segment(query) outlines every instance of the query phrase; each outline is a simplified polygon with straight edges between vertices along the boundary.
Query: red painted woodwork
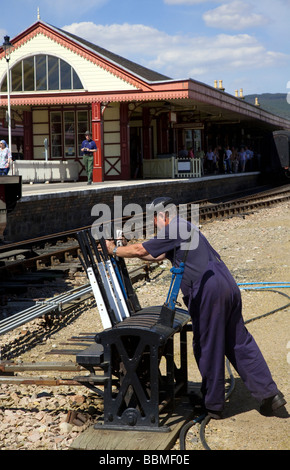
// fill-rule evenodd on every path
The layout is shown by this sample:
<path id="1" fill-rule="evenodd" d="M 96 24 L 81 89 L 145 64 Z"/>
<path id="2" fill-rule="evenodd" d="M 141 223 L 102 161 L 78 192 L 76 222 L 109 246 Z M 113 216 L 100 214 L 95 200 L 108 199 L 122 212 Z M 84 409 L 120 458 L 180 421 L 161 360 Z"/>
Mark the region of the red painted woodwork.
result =
<path id="1" fill-rule="evenodd" d="M 93 182 L 103 182 L 103 159 L 102 136 L 102 122 L 101 103 L 92 103 L 92 138 L 96 143 L 98 150 L 94 154 L 93 180 Z"/>

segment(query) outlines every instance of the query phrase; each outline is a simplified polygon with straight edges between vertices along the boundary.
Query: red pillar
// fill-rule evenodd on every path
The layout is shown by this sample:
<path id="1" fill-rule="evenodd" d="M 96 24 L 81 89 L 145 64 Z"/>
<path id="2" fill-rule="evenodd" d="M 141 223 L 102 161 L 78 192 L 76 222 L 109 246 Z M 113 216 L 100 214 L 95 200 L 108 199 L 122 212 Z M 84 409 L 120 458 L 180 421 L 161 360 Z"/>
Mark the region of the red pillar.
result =
<path id="1" fill-rule="evenodd" d="M 93 182 L 103 182 L 103 161 L 102 130 L 102 120 L 101 103 L 92 103 L 92 138 L 96 143 L 98 150 L 94 154 L 93 180 Z"/>
<path id="2" fill-rule="evenodd" d="M 120 131 L 121 153 L 121 178 L 126 179 L 130 179 L 130 151 L 129 128 L 129 122 L 128 107 L 128 103 L 120 103 Z"/>

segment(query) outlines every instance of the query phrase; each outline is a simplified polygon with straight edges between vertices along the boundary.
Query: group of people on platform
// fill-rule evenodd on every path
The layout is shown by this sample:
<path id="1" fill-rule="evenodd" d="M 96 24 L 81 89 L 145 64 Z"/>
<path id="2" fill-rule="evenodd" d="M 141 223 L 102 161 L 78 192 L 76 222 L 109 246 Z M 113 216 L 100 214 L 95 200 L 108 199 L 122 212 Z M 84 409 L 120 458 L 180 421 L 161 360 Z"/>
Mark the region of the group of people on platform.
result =
<path id="1" fill-rule="evenodd" d="M 199 146 L 198 151 L 194 153 L 192 148 L 186 150 L 184 146 L 179 152 L 179 158 L 200 158 L 201 164 L 202 174 L 233 173 L 252 171 L 259 168 L 259 156 L 254 154 L 254 151 L 248 146 L 240 147 L 240 149 L 234 147 L 230 148 L 229 145 L 224 148 L 219 145 L 215 148 L 209 147 L 206 153 Z"/>
<path id="2" fill-rule="evenodd" d="M 9 149 L 5 140 L 1 140 L 0 143 L 0 176 L 8 175 L 10 167 L 12 163 L 12 158 L 11 153 Z"/>

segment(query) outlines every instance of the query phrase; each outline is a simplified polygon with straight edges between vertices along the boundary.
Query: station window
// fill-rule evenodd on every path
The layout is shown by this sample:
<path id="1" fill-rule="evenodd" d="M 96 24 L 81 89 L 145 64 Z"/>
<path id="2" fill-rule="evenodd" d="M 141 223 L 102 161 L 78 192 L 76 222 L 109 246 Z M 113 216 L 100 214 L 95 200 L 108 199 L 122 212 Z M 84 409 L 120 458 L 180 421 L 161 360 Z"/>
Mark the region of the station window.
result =
<path id="1" fill-rule="evenodd" d="M 52 111 L 50 115 L 51 129 L 51 157 L 54 158 L 62 158 L 62 113 L 57 111 L 53 112 Z"/>
<path id="2" fill-rule="evenodd" d="M 78 155 L 82 154 L 81 153 L 81 145 L 84 140 L 85 140 L 85 133 L 90 127 L 88 124 L 88 112 L 86 111 L 78 111 L 77 114 L 77 126 L 78 146 Z"/>
<path id="3" fill-rule="evenodd" d="M 35 56 L 35 86 L 36 90 L 47 90 L 47 77 L 46 60 L 46 56 L 40 55 L 39 56 Z M 12 92 L 13 90 L 13 85 L 12 87 Z"/>
<path id="4" fill-rule="evenodd" d="M 14 84 L 14 90 L 17 91 L 22 91 L 22 64 L 20 63 L 16 65 L 11 72 L 12 74 L 12 80 Z"/>
<path id="5" fill-rule="evenodd" d="M 51 145 L 51 158 L 61 159 L 62 158 L 74 158 L 80 155 L 81 142 L 85 139 L 84 133 L 89 127 L 89 114 L 87 110 L 79 110 L 72 109 L 68 110 L 50 110 L 50 123 Z"/>
<path id="6" fill-rule="evenodd" d="M 19 62 L 10 69 L 11 77 L 11 92 L 43 91 L 66 90 L 79 90 L 84 88 L 79 77 L 75 70 L 68 63 L 61 59 L 50 55 L 38 54 L 24 59 Z M 7 76 L 6 74 L 1 85 L 1 92 L 7 92 Z"/>
<path id="7" fill-rule="evenodd" d="M 201 132 L 200 130 L 188 129 L 186 130 L 185 131 L 185 136 L 184 141 L 185 139 L 185 145 L 186 149 L 193 148 L 193 152 L 197 152 L 199 147 L 201 147 Z"/>
<path id="8" fill-rule="evenodd" d="M 66 157 L 71 157 L 76 155 L 76 143 L 75 138 L 76 140 L 75 131 L 75 114 L 74 112 L 68 111 L 69 112 L 64 112 L 64 153 Z"/>
<path id="9" fill-rule="evenodd" d="M 23 70 L 22 75 L 23 73 L 23 86 L 22 90 L 27 91 L 33 91 L 34 89 L 34 59 L 35 58 L 32 57 L 25 59 L 22 62 Z M 12 80 L 12 91 L 14 85 Z M 12 68 L 12 72 L 13 74 L 13 70 Z"/>

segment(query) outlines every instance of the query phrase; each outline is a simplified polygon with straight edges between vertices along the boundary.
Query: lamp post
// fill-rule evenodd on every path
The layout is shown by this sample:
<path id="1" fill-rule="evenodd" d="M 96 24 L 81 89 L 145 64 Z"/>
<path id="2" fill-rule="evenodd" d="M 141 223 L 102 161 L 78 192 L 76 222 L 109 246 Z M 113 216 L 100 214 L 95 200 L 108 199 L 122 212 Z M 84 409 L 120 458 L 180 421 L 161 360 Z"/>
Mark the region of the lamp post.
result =
<path id="1" fill-rule="evenodd" d="M 9 62 L 11 57 L 11 53 L 13 48 L 14 47 L 10 41 L 10 37 L 9 36 L 5 36 L 4 38 L 4 42 L 2 46 L 4 50 L 6 60 L 7 64 L 7 88 L 8 110 L 8 146 L 12 156 L 12 152 L 11 127 L 11 117 L 10 96 L 10 79 Z"/>

